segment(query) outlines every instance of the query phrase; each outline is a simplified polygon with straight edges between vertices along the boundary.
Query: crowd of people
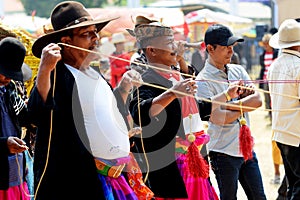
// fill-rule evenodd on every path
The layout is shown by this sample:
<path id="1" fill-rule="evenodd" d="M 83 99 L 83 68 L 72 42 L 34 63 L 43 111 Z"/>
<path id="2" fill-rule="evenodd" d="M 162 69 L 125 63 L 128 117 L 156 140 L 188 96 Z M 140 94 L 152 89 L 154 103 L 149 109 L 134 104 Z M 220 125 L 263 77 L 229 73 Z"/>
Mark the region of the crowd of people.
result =
<path id="1" fill-rule="evenodd" d="M 210 25 L 205 32 L 203 42 L 197 55 L 201 57 L 201 65 L 187 63 L 184 57 L 184 53 L 186 41 L 175 41 L 172 28 L 154 19 L 149 19 L 144 16 L 137 16 L 133 29 L 127 31 L 134 37 L 139 51 L 133 59 L 124 50 L 125 37 L 123 33 L 114 34 L 111 39 L 116 49 L 109 59 L 111 75 L 109 81 L 101 72 L 94 69 L 90 64 L 94 61 L 99 61 L 102 56 L 98 53 L 101 30 L 117 17 L 94 19 L 81 3 L 74 1 L 66 1 L 57 4 L 50 14 L 53 31 L 38 38 L 33 44 L 31 51 L 40 61 L 38 72 L 36 76 L 34 89 L 27 95 L 23 84 L 28 78 L 24 69 L 25 47 L 17 38 L 9 37 L 0 40 L 0 119 L 0 161 L 0 200 L 61 200 L 65 199 L 148 200 L 188 199 L 193 200 L 220 200 L 237 199 L 237 188 L 240 183 L 248 199 L 262 200 L 266 198 L 258 161 L 254 150 L 255 138 L 251 135 L 249 113 L 262 106 L 262 97 L 242 65 L 233 61 L 234 46 L 243 42 L 243 38 L 235 36 L 229 28 L 221 24 Z M 292 19 L 283 22 L 276 34 L 264 36 L 263 43 L 266 51 L 261 57 L 263 67 L 262 76 L 265 90 L 269 90 L 272 107 L 268 107 L 272 117 L 273 138 L 280 151 L 286 175 L 287 199 L 299 199 L 299 147 L 300 139 L 296 121 L 289 118 L 299 118 L 299 87 L 297 82 L 265 84 L 269 80 L 299 80 L 300 71 L 297 67 L 300 60 L 300 23 Z M 33 146 L 22 133 L 22 127 L 36 127 Z M 211 183 L 209 174 L 210 168 L 214 172 L 218 188 Z M 283 49 L 276 60 L 274 54 L 273 49 Z M 28 151 L 32 152 L 33 162 L 28 161 Z M 208 122 L 208 128 L 204 128 L 204 122 Z M 29 167 L 33 163 L 33 175 Z"/>

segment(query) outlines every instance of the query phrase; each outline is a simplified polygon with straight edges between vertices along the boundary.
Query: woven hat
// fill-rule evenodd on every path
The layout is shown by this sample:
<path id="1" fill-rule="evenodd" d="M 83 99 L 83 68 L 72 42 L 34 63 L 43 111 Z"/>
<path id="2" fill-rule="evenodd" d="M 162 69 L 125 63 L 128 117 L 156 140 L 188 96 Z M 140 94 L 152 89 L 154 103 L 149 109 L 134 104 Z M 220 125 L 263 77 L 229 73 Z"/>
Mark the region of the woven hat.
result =
<path id="1" fill-rule="evenodd" d="M 112 35 L 112 40 L 110 41 L 114 44 L 118 43 L 122 43 L 126 41 L 126 39 L 123 33 L 115 33 Z"/>
<path id="2" fill-rule="evenodd" d="M 294 19 L 285 19 L 281 24 L 277 33 L 276 33 L 270 38 L 269 45 L 274 48 L 286 48 L 294 46 L 299 46 L 300 44 L 300 23 L 298 22 Z"/>
<path id="3" fill-rule="evenodd" d="M 41 54 L 43 48 L 50 43 L 56 43 L 60 42 L 60 36 L 67 31 L 75 28 L 93 25 L 97 25 L 96 26 L 98 32 L 112 20 L 117 19 L 115 18 L 93 19 L 86 9 L 81 3 L 73 1 L 63 1 L 54 8 L 51 13 L 51 23 L 53 28 L 53 32 L 50 32 L 42 36 L 35 41 L 32 47 L 32 52 L 36 57 L 40 58 Z"/>
<path id="4" fill-rule="evenodd" d="M 174 36 L 173 29 L 172 31 L 171 27 L 161 25 L 161 24 L 155 22 L 153 23 L 142 25 L 137 26 L 134 31 L 137 41 L 141 41 L 145 39 L 158 37 L 167 36 Z"/>
<path id="5" fill-rule="evenodd" d="M 135 28 L 140 25 L 149 24 L 154 22 L 158 22 L 159 21 L 155 19 L 151 19 L 141 15 L 140 15 L 136 17 L 135 24 Z M 134 37 L 135 37 L 135 35 L 134 30 L 128 29 L 126 29 L 128 33 Z"/>
<path id="6" fill-rule="evenodd" d="M 0 41 L 0 56 L 1 54 L 0 63 L 0 74 L 1 74 L 8 78 L 18 81 L 23 81 L 22 65 L 26 54 L 26 49 L 22 43 L 17 39 L 12 37 L 6 37 Z"/>

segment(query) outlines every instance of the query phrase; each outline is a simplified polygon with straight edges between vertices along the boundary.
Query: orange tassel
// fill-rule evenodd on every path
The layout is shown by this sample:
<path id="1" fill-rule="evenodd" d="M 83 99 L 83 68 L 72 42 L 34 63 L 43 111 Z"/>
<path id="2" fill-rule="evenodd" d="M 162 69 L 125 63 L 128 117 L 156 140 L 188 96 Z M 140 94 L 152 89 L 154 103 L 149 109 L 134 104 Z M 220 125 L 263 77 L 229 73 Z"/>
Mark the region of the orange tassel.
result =
<path id="1" fill-rule="evenodd" d="M 209 176 L 209 166 L 205 159 L 202 157 L 199 150 L 194 142 L 192 142 L 188 148 L 187 154 L 187 158 L 188 168 L 190 173 L 193 177 L 197 177 L 208 178 Z"/>

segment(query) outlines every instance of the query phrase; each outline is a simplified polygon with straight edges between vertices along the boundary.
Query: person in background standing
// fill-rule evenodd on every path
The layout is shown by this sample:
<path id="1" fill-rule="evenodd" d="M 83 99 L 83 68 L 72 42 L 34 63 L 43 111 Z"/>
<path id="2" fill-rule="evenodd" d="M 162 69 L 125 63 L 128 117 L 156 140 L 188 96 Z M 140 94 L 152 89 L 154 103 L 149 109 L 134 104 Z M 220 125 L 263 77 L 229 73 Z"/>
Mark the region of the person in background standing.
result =
<path id="1" fill-rule="evenodd" d="M 264 98 L 265 108 L 269 110 L 268 113 L 267 117 L 272 121 L 271 100 L 270 93 L 266 93 L 269 92 L 269 84 L 267 81 L 267 76 L 269 68 L 274 60 L 278 57 L 279 50 L 273 48 L 269 45 L 269 41 L 272 36 L 272 34 L 270 33 L 265 33 L 262 38 L 262 41 L 259 42 L 259 45 L 264 49 L 262 54 L 260 55 L 259 59 L 261 67 L 261 69 L 259 79 L 261 82 L 259 83 L 259 87 L 264 90 L 266 91 L 264 94 Z M 282 164 L 282 160 L 279 148 L 278 148 L 276 143 L 273 139 L 272 142 L 272 157 L 274 168 L 274 177 L 270 181 L 271 184 L 279 184 L 281 183 L 280 174 L 280 165 Z M 274 131 L 272 131 L 272 135 L 271 138 L 273 138 Z M 273 34 L 274 34 L 275 29 L 272 29 Z M 282 184 L 285 184 L 285 181 L 283 181 Z"/>
<path id="2" fill-rule="evenodd" d="M 129 53 L 125 52 L 125 45 L 126 39 L 123 33 L 115 33 L 112 35 L 112 39 L 111 41 L 115 46 L 116 49 L 111 56 L 113 56 L 114 57 L 110 57 L 110 83 L 113 88 L 115 88 L 118 84 L 121 79 L 123 74 L 127 71 L 129 70 L 130 62 L 130 57 L 131 57 Z M 113 58 L 116 57 L 118 58 Z M 119 58 L 121 59 L 116 59 Z"/>
<path id="3" fill-rule="evenodd" d="M 268 72 L 267 77 L 268 80 L 274 80 L 279 81 L 269 85 L 269 90 L 271 94 L 272 108 L 272 130 L 274 131 L 273 140 L 275 140 L 280 150 L 288 183 L 287 198 L 290 199 L 300 199 L 300 138 L 299 119 L 300 121 L 300 109 L 299 94 L 300 88 L 298 83 L 294 82 L 300 79 L 300 23 L 293 19 L 286 19 L 281 24 L 277 33 L 274 34 L 270 39 L 269 43 L 271 47 L 281 49 L 281 52 L 279 56 L 271 65 Z M 289 81 L 289 80 L 293 82 L 279 82 L 282 81 Z"/>
<path id="4" fill-rule="evenodd" d="M 204 65 L 208 55 L 207 55 L 205 43 L 204 44 L 203 40 L 199 48 L 194 49 L 194 51 L 192 55 L 191 62 L 191 63 L 196 69 L 197 70 L 196 75 L 203 69 Z"/>
<path id="5" fill-rule="evenodd" d="M 0 41 L 0 52 L 1 56 L 0 63 L 0 116 L 1 120 L 0 143 L 0 199 L 5 200 L 30 200 L 30 195 L 26 179 L 26 163 L 24 151 L 29 150 L 25 142 L 21 139 L 22 131 L 22 127 L 27 126 L 27 109 L 25 101 L 20 96 L 13 81 L 12 80 L 23 82 L 22 66 L 25 56 L 26 50 L 23 44 L 18 39 L 10 37 L 7 37 Z"/>
<path id="6" fill-rule="evenodd" d="M 259 78 L 260 81 L 264 81 L 264 82 L 260 82 L 259 85 L 260 88 L 266 90 L 264 91 L 269 91 L 269 84 L 266 82 L 265 81 L 267 81 L 267 75 L 269 68 L 272 63 L 278 56 L 278 49 L 276 49 L 272 48 L 269 44 L 269 41 L 272 35 L 271 33 L 265 33 L 263 37 L 262 36 L 262 41 L 258 44 L 264 49 L 262 54 L 260 55 L 259 60 L 261 67 Z M 268 93 L 264 93 L 265 104 L 265 108 L 269 110 L 268 113 L 267 117 L 272 121 L 272 113 L 270 109 L 271 109 L 271 103 L 270 94 Z M 275 175 L 280 175 L 277 170 L 277 174 L 275 172 Z"/>
<path id="7" fill-rule="evenodd" d="M 233 53 L 233 54 L 231 58 L 231 62 L 229 63 L 233 64 L 237 64 L 240 65 L 240 59 L 238 53 L 234 52 Z"/>

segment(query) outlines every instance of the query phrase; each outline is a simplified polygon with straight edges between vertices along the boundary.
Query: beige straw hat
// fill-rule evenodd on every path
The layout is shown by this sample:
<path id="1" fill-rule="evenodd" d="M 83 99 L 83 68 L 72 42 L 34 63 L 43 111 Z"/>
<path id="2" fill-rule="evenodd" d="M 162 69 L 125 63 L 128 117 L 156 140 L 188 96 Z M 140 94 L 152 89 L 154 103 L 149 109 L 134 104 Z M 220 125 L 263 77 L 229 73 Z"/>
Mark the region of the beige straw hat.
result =
<path id="1" fill-rule="evenodd" d="M 285 19 L 287 20 L 283 21 L 279 28 L 278 32 L 271 37 L 269 43 L 270 46 L 274 48 L 286 48 L 294 46 L 300 46 L 300 23 L 293 19 Z"/>

